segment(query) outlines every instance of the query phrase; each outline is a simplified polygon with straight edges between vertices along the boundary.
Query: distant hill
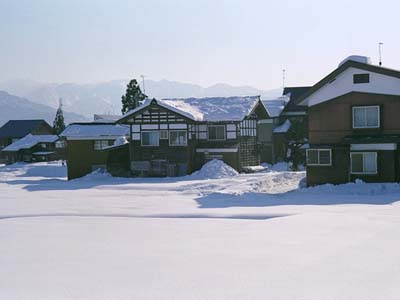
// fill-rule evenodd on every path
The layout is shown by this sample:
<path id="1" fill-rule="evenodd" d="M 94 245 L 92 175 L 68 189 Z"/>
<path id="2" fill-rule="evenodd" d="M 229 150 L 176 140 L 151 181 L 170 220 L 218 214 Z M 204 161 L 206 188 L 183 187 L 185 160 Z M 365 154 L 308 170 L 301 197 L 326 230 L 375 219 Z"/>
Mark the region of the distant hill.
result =
<path id="1" fill-rule="evenodd" d="M 124 93 L 129 80 L 115 80 L 106 82 L 90 84 L 60 83 L 41 83 L 29 80 L 10 80 L 0 84 L 0 90 L 4 90 L 15 95 L 26 98 L 33 102 L 57 108 L 58 104 L 58 99 L 62 97 L 65 110 L 73 112 L 92 118 L 93 114 L 119 114 L 121 107 L 121 97 Z M 159 99 L 166 98 L 210 97 L 213 96 L 244 96 L 261 95 L 268 98 L 281 95 L 281 89 L 276 89 L 269 91 L 260 90 L 252 87 L 246 86 L 237 87 L 226 84 L 218 84 L 205 88 L 198 85 L 165 80 L 156 81 L 150 80 L 145 80 L 146 94 L 150 97 L 154 97 Z"/>
<path id="2" fill-rule="evenodd" d="M 0 90 L 0 127 L 9 120 L 12 119 L 45 119 L 51 126 L 55 116 L 56 109 L 45 105 L 34 103 L 26 99 L 16 96 L 10 94 L 6 92 Z M 87 121 L 88 119 L 78 114 L 64 111 L 64 115 L 66 124 L 77 121 Z"/>

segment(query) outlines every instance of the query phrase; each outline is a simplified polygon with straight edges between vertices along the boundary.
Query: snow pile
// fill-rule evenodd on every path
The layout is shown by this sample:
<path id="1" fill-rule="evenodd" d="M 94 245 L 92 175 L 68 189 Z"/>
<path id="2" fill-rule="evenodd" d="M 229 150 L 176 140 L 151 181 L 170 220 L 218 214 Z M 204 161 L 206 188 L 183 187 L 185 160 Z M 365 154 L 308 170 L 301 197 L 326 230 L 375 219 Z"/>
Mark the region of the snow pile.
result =
<path id="1" fill-rule="evenodd" d="M 229 177 L 237 176 L 239 173 L 234 169 L 220 160 L 214 159 L 203 165 L 203 166 L 200 170 L 192 174 L 193 175 L 200 178 L 211 179 L 215 179 Z"/>
<path id="2" fill-rule="evenodd" d="M 125 136 L 120 136 L 122 137 L 119 137 L 114 141 L 113 146 L 119 146 L 124 145 L 128 143 L 128 141 Z"/>
<path id="3" fill-rule="evenodd" d="M 292 124 L 291 124 L 290 120 L 287 119 L 284 123 L 279 126 L 278 126 L 272 131 L 275 133 L 284 133 L 288 132 L 288 131 L 291 127 Z"/>

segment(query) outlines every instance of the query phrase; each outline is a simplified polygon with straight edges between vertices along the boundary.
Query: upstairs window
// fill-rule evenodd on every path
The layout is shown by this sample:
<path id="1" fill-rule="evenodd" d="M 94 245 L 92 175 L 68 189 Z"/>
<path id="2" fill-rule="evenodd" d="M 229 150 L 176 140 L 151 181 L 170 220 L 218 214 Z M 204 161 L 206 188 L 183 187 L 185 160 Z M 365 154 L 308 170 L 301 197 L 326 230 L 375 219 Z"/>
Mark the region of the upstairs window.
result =
<path id="1" fill-rule="evenodd" d="M 208 140 L 218 141 L 219 140 L 224 140 L 226 139 L 225 132 L 225 125 L 211 125 L 209 126 L 208 127 Z"/>
<path id="2" fill-rule="evenodd" d="M 354 84 L 369 83 L 370 81 L 370 75 L 369 73 L 365 73 L 363 74 L 354 74 L 353 77 L 353 82 Z"/>
<path id="3" fill-rule="evenodd" d="M 307 165 L 310 166 L 331 166 L 332 164 L 332 156 L 331 149 L 307 149 L 306 153 L 307 161 Z"/>
<path id="4" fill-rule="evenodd" d="M 184 130 L 180 130 L 182 131 L 170 131 L 169 138 L 169 142 L 170 146 L 186 146 L 187 144 L 187 132 Z"/>
<path id="5" fill-rule="evenodd" d="M 380 110 L 379 106 L 361 106 L 359 107 L 353 107 L 352 109 L 353 121 L 353 128 L 357 129 L 360 128 L 379 128 L 380 126 Z"/>
<path id="6" fill-rule="evenodd" d="M 160 133 L 160 139 L 168 139 L 168 130 L 161 130 Z"/>
<path id="7" fill-rule="evenodd" d="M 375 152 L 354 152 L 352 153 L 351 154 L 351 173 L 354 174 L 377 174 L 377 153 Z"/>
<path id="8" fill-rule="evenodd" d="M 145 131 L 141 132 L 141 142 L 142 146 L 159 146 L 159 131 Z"/>

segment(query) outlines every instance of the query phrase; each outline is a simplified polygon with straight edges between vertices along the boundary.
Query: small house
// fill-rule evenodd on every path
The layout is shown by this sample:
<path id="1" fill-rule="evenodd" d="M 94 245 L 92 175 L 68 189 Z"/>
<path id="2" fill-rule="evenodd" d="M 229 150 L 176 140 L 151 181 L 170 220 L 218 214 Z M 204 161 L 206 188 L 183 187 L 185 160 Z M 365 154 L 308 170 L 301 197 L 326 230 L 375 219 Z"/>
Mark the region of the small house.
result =
<path id="1" fill-rule="evenodd" d="M 98 120 L 97 122 L 87 123 L 74 123 L 69 125 L 60 135 L 67 143 L 67 161 L 68 179 L 72 179 L 84 176 L 97 169 L 106 169 L 107 167 L 108 151 L 103 151 L 112 146 L 123 137 L 129 137 L 129 127 L 121 125 L 116 125 L 109 122 L 102 123 Z"/>
<path id="2" fill-rule="evenodd" d="M 18 162 L 33 162 L 50 161 L 55 160 L 60 158 L 60 155 L 58 155 L 56 147 L 56 142 L 58 139 L 58 135 L 35 135 L 29 134 L 24 137 L 15 141 L 11 144 L 2 149 L 5 160 L 7 164 Z"/>

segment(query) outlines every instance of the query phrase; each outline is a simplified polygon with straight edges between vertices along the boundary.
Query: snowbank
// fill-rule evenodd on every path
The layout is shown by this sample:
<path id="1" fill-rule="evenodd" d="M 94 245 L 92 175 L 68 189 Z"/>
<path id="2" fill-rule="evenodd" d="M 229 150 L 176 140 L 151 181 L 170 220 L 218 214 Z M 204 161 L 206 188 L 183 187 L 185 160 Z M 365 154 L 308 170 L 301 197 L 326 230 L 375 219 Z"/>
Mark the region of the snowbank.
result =
<path id="1" fill-rule="evenodd" d="M 199 178 L 210 179 L 215 179 L 229 177 L 237 176 L 239 173 L 234 169 L 220 160 L 214 159 L 203 165 L 203 166 L 200 170 L 193 173 L 192 177 L 193 175 Z"/>

